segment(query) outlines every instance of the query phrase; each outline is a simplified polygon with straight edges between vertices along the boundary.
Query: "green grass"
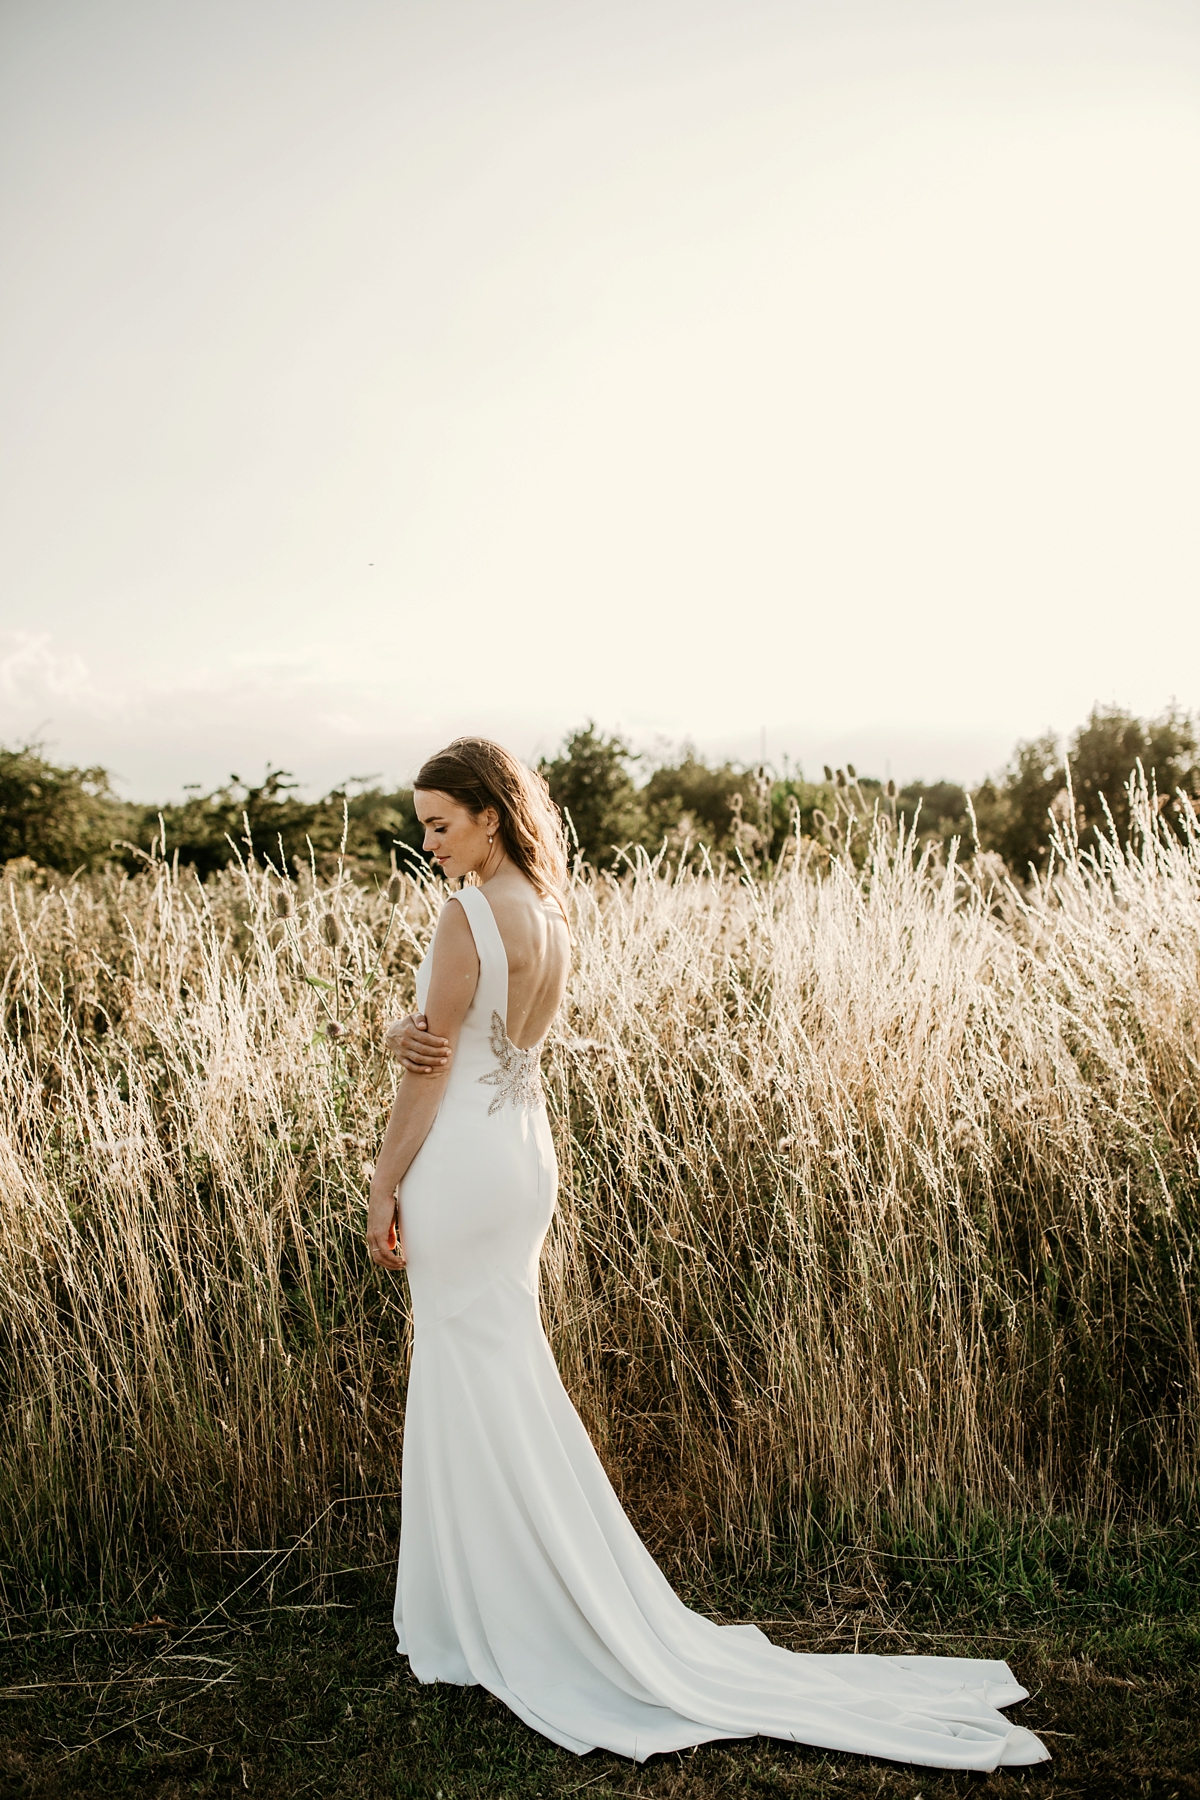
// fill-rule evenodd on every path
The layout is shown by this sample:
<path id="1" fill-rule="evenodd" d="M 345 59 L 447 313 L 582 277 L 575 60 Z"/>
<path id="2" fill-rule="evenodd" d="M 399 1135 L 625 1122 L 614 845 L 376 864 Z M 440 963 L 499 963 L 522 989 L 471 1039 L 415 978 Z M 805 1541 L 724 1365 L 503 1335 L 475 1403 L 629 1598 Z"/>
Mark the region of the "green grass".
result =
<path id="1" fill-rule="evenodd" d="M 70 1796 L 320 1796 L 322 1800 L 373 1800 L 376 1796 L 482 1800 L 483 1796 L 635 1795 L 673 1800 L 772 1795 L 936 1797 L 1023 1791 L 1052 1796 L 1200 1797 L 1200 1549 L 1185 1527 L 1109 1538 L 1058 1522 L 1019 1530 L 982 1526 L 958 1542 L 948 1528 L 934 1548 L 913 1542 L 867 1553 L 809 1546 L 802 1567 L 783 1559 L 765 1572 L 716 1571 L 685 1591 L 690 1602 L 722 1618 L 753 1618 L 794 1649 L 975 1654 L 1009 1659 L 1033 1696 L 1011 1716 L 1045 1736 L 1056 1758 L 1050 1766 L 989 1776 L 921 1771 L 759 1739 L 656 1758 L 640 1768 L 601 1751 L 579 1759 L 541 1740 L 483 1691 L 418 1685 L 393 1650 L 390 1630 L 391 1566 L 302 1575 L 286 1557 L 200 1560 L 184 1571 L 147 1573 L 119 1599 L 26 1609 L 8 1619 L 0 1777 L 3 1800 L 58 1800 Z"/>

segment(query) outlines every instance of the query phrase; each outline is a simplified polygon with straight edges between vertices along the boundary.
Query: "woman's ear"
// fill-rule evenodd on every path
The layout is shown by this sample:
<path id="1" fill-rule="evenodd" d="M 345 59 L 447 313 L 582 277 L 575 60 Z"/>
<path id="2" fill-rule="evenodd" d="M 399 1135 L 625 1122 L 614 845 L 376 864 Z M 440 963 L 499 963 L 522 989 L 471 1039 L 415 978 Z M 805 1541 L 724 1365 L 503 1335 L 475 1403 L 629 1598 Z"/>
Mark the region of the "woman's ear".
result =
<path id="1" fill-rule="evenodd" d="M 497 808 L 488 806 L 480 816 L 481 821 L 490 838 L 499 831 L 500 820 Z"/>

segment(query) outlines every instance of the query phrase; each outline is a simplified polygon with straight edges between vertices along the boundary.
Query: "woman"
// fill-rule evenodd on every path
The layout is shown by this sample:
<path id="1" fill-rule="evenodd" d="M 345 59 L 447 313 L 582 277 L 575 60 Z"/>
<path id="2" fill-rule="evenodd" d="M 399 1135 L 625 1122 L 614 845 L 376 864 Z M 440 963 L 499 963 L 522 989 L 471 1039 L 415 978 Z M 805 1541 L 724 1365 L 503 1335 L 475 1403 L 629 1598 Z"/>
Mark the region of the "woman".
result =
<path id="1" fill-rule="evenodd" d="M 448 877 L 470 883 L 448 898 L 416 984 L 426 1030 L 409 1021 L 389 1027 L 388 1044 L 407 1066 L 372 1179 L 368 1227 L 370 1255 L 384 1269 L 408 1269 L 415 1329 L 403 1452 L 403 1514 L 395 1615 L 399 1646 L 419 1679 L 483 1685 L 538 1731 L 579 1754 L 600 1746 L 632 1758 L 755 1733 L 933 1767 L 983 1770 L 1045 1760 L 1044 1746 L 995 1710 L 1027 1697 L 1005 1664 L 952 1658 L 793 1654 L 772 1645 L 755 1626 L 720 1627 L 683 1607 L 627 1520 L 561 1382 L 539 1319 L 537 1265 L 555 1202 L 557 1169 L 538 1073 L 539 1050 L 565 992 L 571 947 L 563 904 L 566 864 L 561 829 L 544 784 L 497 744 L 462 737 L 422 766 L 413 796 L 428 850 Z"/>

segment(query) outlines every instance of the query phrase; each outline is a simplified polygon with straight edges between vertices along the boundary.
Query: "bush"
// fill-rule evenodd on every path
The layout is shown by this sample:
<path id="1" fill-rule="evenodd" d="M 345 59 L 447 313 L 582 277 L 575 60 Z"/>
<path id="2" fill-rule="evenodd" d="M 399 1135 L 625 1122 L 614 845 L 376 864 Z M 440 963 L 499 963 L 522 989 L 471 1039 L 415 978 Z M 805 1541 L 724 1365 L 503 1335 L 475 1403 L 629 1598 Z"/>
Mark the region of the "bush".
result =
<path id="1" fill-rule="evenodd" d="M 140 810 L 125 805 L 112 793 L 108 772 L 98 767 L 84 769 L 54 765 L 44 758 L 40 744 L 0 749 L 0 863 L 24 858 L 41 867 L 65 873 L 96 868 L 113 856 L 113 841 L 132 834 Z"/>
<path id="2" fill-rule="evenodd" d="M 732 845 L 732 799 L 744 786 L 744 777 L 729 761 L 711 768 L 690 744 L 683 746 L 681 761 L 656 767 L 640 794 L 647 821 L 647 848 L 657 848 L 665 839 L 673 849 L 690 840 L 714 850 L 728 850 Z"/>
<path id="3" fill-rule="evenodd" d="M 1119 708 L 1096 708 L 1072 741 L 1069 760 L 1079 826 L 1084 830 L 1106 832 L 1111 821 L 1122 843 L 1128 841 L 1132 824 L 1128 782 L 1139 763 L 1149 783 L 1157 788 L 1160 799 L 1169 804 L 1177 789 L 1200 793 L 1200 766 L 1197 762 L 1198 745 L 1195 727 L 1189 716 L 1172 709 L 1159 718 L 1145 723 Z"/>
<path id="4" fill-rule="evenodd" d="M 419 851 L 422 837 L 409 789 L 389 793 L 374 788 L 352 793 L 349 783 L 310 803 L 295 798 L 293 781 L 286 771 L 269 769 L 262 784 L 253 787 L 234 774 L 224 787 L 178 804 L 144 811 L 140 841 L 147 848 L 160 828 L 167 858 L 178 852 L 180 864 L 193 866 L 202 879 L 225 867 L 238 852 L 293 870 L 314 860 L 318 869 L 329 874 L 340 859 L 352 874 L 379 874 L 387 870 L 398 839 L 402 850 Z"/>
<path id="5" fill-rule="evenodd" d="M 1119 843 L 1127 843 L 1132 825 L 1128 786 L 1139 764 L 1176 830 L 1180 828 L 1180 814 L 1172 799 L 1177 789 L 1200 795 L 1200 769 L 1196 728 L 1188 716 L 1172 709 L 1157 719 L 1143 722 L 1122 709 L 1095 707 L 1088 721 L 1074 733 L 1066 759 L 1052 733 L 1020 744 L 1002 777 L 984 782 L 974 796 L 982 848 L 999 853 L 1018 877 L 1047 866 L 1054 820 L 1090 838 L 1115 829 Z"/>
<path id="6" fill-rule="evenodd" d="M 567 820 L 568 832 L 584 861 L 598 869 L 611 867 L 618 861 L 621 850 L 645 837 L 646 821 L 629 767 L 638 757 L 620 737 L 600 734 L 593 721 L 569 735 L 558 758 L 539 762 L 539 770 L 547 782 L 551 796 Z"/>
<path id="7" fill-rule="evenodd" d="M 972 846 L 972 832 L 966 791 L 959 785 L 945 780 L 929 784 L 914 780 L 899 791 L 896 809 L 898 820 L 903 819 L 908 830 L 914 831 L 921 840 L 938 842 L 946 848 L 955 837 L 970 850 Z"/>

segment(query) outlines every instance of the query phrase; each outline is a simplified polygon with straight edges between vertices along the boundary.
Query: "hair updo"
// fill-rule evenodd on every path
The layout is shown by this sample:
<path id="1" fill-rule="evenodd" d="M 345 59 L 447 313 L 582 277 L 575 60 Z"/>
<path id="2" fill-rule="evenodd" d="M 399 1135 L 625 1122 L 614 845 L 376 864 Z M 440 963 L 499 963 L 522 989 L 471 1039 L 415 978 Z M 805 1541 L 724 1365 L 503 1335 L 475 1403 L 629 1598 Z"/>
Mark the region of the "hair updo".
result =
<path id="1" fill-rule="evenodd" d="M 476 816 L 491 806 L 497 811 L 499 837 L 508 856 L 544 897 L 561 900 L 566 886 L 568 862 L 566 841 L 561 819 L 544 779 L 496 742 L 476 737 L 460 737 L 425 761 L 415 777 L 414 789 L 444 793 Z"/>

